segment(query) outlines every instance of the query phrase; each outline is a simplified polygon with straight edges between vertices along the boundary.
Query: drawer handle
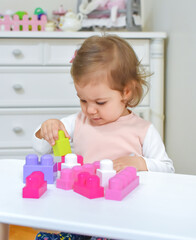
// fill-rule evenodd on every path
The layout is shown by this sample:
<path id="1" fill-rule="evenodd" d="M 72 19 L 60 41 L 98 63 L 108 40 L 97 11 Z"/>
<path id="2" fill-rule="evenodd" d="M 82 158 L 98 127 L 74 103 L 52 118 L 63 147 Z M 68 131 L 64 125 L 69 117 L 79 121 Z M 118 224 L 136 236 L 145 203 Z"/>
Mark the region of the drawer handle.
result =
<path id="1" fill-rule="evenodd" d="M 13 88 L 15 91 L 19 91 L 23 89 L 22 85 L 20 84 L 15 84 L 14 83 Z"/>
<path id="2" fill-rule="evenodd" d="M 14 49 L 13 51 L 13 55 L 16 57 L 20 56 L 21 54 L 22 56 L 22 51 L 19 49 Z"/>
<path id="3" fill-rule="evenodd" d="M 22 132 L 24 130 L 20 127 L 14 127 L 13 130 L 16 134 L 17 132 L 17 134 Z"/>

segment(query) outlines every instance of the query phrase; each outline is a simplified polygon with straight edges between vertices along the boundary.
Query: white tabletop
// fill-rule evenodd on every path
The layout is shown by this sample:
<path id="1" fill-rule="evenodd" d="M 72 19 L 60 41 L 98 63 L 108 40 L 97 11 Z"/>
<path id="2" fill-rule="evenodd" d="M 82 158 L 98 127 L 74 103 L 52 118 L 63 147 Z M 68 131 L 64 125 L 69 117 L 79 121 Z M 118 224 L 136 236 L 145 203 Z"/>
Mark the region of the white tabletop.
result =
<path id="1" fill-rule="evenodd" d="M 139 240 L 157 240 L 161 239 L 182 240 L 196 240 L 196 176 L 174 174 L 142 172 L 138 174 L 140 177 L 140 185 L 121 202 L 107 200 L 103 198 L 90 200 L 72 191 L 67 191 L 55 188 L 55 185 L 48 185 L 48 191 L 39 199 L 22 199 L 22 189 L 24 185 L 22 182 L 22 172 L 24 160 L 0 160 L 0 222 L 39 228 L 90 235 L 103 236 L 116 239 Z"/>

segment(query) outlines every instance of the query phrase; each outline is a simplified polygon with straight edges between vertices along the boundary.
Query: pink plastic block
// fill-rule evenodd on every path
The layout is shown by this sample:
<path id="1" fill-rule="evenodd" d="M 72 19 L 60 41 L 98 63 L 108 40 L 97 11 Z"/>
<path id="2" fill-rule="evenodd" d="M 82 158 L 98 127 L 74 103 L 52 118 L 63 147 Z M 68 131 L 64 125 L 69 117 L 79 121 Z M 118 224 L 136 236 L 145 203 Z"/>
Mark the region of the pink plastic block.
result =
<path id="1" fill-rule="evenodd" d="M 98 168 L 99 170 L 100 168 L 100 161 L 97 161 L 93 163 L 93 165 L 95 169 L 95 175 Z"/>
<path id="2" fill-rule="evenodd" d="M 81 155 L 77 155 L 77 161 L 80 165 L 81 163 L 81 167 L 84 163 L 83 162 L 83 157 Z"/>
<path id="3" fill-rule="evenodd" d="M 73 170 L 68 168 L 64 168 L 63 170 L 62 168 L 61 174 L 59 179 L 57 179 L 56 183 L 56 187 L 62 189 L 66 190 L 70 190 L 73 189 L 74 179 L 74 177 Z"/>
<path id="4" fill-rule="evenodd" d="M 104 196 L 104 188 L 100 186 L 100 181 L 99 177 L 95 175 L 91 175 L 87 172 L 83 172 L 78 175 L 78 181 L 74 183 L 74 187 L 73 189 L 75 192 L 80 194 L 90 199 L 99 198 Z"/>
<path id="5" fill-rule="evenodd" d="M 86 172 L 87 172 L 92 175 L 95 174 L 95 168 L 93 164 L 86 163 L 88 164 L 84 164 L 82 167 L 85 173 Z"/>
<path id="6" fill-rule="evenodd" d="M 39 198 L 46 192 L 47 188 L 47 183 L 48 182 L 44 181 L 44 174 L 42 172 L 38 171 L 31 173 L 26 179 L 26 185 L 23 189 L 23 198 Z"/>
<path id="7" fill-rule="evenodd" d="M 132 167 L 127 167 L 127 168 L 123 170 L 119 173 L 117 174 L 109 180 L 109 185 L 105 192 L 105 198 L 107 199 L 120 201 L 126 196 L 139 185 L 139 176 L 136 176 L 136 169 Z"/>
<path id="8" fill-rule="evenodd" d="M 61 164 L 64 163 L 65 163 L 65 156 L 61 156 L 61 162 L 58 162 L 58 171 L 61 171 Z"/>
<path id="9" fill-rule="evenodd" d="M 74 182 L 78 180 L 78 176 L 81 172 L 85 172 L 84 171 L 82 166 L 76 166 L 72 168 L 73 173 L 74 177 Z"/>

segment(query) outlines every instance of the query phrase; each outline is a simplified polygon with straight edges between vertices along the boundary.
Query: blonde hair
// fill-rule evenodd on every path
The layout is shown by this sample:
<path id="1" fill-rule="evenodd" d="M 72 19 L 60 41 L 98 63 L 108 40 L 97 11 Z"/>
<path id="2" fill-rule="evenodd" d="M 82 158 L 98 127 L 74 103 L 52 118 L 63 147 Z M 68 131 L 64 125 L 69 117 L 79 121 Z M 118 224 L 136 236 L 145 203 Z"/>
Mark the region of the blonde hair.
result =
<path id="1" fill-rule="evenodd" d="M 138 105 L 141 100 L 142 100 L 144 92 L 143 86 L 146 86 L 148 90 L 148 84 L 146 80 L 147 75 L 144 70 L 142 70 L 140 62 L 139 62 L 135 53 L 131 46 L 124 40 L 117 36 L 113 35 L 106 35 L 102 36 L 93 36 L 86 39 L 78 51 L 72 63 L 71 72 L 73 79 L 76 84 L 81 84 L 85 85 L 89 83 L 85 81 L 86 78 L 81 77 L 101 69 L 105 69 L 108 74 L 108 79 L 111 89 L 121 91 L 119 92 L 123 93 L 125 87 L 130 86 L 132 91 L 131 98 L 127 101 L 126 105 L 130 107 L 134 107 Z"/>

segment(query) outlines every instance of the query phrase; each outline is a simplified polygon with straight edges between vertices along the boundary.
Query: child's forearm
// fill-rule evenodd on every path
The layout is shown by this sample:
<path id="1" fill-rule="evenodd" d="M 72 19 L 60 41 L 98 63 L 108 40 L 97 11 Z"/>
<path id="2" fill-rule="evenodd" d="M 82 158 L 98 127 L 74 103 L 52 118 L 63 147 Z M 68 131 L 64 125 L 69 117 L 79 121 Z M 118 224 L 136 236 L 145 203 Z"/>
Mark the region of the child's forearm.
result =
<path id="1" fill-rule="evenodd" d="M 122 157 L 117 159 L 113 161 L 114 166 L 114 170 L 116 170 L 118 172 L 129 166 L 134 167 L 138 170 L 136 171 L 148 171 L 147 166 L 145 161 L 142 157 L 138 156 L 124 156 L 126 157 Z"/>

